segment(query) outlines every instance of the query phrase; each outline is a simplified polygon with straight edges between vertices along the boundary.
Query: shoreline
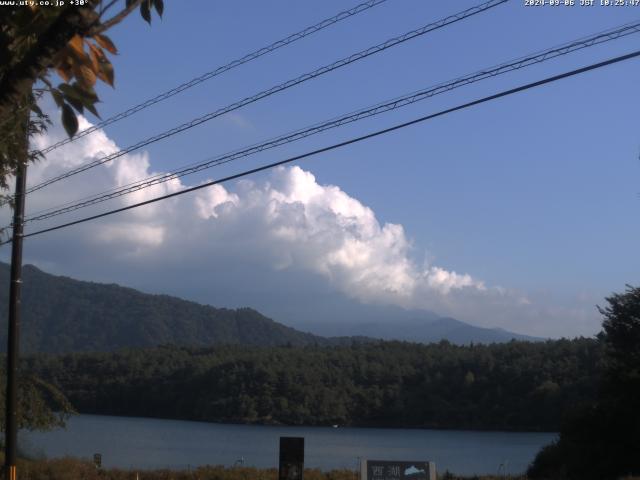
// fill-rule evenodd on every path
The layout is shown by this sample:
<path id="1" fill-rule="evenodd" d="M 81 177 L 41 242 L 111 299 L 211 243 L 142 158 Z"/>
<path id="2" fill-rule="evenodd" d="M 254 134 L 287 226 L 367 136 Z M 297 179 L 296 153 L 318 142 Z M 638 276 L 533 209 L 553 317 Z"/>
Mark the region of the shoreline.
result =
<path id="1" fill-rule="evenodd" d="M 422 426 L 390 425 L 340 425 L 336 428 L 331 425 L 297 424 L 285 424 L 274 422 L 269 423 L 259 422 L 241 422 L 227 421 L 227 422 L 203 420 L 184 418 L 177 418 L 119 414 L 87 413 L 80 412 L 69 415 L 68 420 L 74 417 L 83 416 L 106 417 L 134 419 L 157 420 L 166 421 L 185 422 L 225 426 L 229 425 L 238 426 L 265 427 L 286 428 L 323 428 L 339 430 L 344 429 L 392 430 L 396 429 L 469 433 L 496 433 L 515 434 L 519 433 L 536 434 L 560 434 L 556 431 L 539 430 L 493 429 L 481 429 L 446 427 Z"/>

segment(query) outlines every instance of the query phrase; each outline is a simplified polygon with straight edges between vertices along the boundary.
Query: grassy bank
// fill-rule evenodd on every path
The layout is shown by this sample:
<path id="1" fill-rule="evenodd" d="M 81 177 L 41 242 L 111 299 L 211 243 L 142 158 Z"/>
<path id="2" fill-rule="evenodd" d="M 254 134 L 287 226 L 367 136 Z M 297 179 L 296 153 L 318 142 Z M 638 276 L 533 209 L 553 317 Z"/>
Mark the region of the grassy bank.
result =
<path id="1" fill-rule="evenodd" d="M 23 480 L 277 480 L 278 474 L 277 469 L 259 469 L 248 467 L 205 466 L 187 470 L 135 470 L 105 469 L 97 470 L 92 462 L 69 458 L 45 460 L 20 460 L 18 466 L 18 479 Z M 324 472 L 317 469 L 305 469 L 304 480 L 355 480 L 359 477 L 354 470 L 335 470 Z M 438 477 L 449 480 L 502 480 L 506 478 L 512 480 L 525 480 L 525 477 L 496 477 L 492 476 L 480 477 L 461 477 L 446 474 Z"/>

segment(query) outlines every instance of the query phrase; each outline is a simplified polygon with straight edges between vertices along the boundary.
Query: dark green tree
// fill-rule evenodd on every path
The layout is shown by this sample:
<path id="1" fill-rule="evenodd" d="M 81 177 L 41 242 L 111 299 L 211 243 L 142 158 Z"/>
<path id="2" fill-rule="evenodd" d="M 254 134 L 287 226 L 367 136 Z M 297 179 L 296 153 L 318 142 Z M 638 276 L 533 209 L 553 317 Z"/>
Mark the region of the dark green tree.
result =
<path id="1" fill-rule="evenodd" d="M 19 429 L 36 430 L 48 430 L 52 428 L 63 426 L 68 416 L 75 412 L 71 405 L 65 396 L 58 388 L 34 375 L 28 374 L 20 377 L 19 381 L 18 416 L 18 425 Z M 0 392 L 0 412 L 5 410 L 5 393 L 3 388 Z M 3 368 L 0 372 L 0 383 L 5 384 L 5 372 Z M 4 414 L 0 424 L 0 430 L 4 431 Z"/>
<path id="2" fill-rule="evenodd" d="M 528 473 L 531 478 L 562 479 L 614 479 L 626 475 L 640 475 L 640 288 L 628 286 L 625 293 L 612 295 L 606 299 L 608 306 L 599 309 L 604 318 L 602 331 L 599 338 L 604 350 L 599 393 L 597 403 L 589 408 L 579 409 L 561 428 L 559 440 L 554 444 L 544 448 L 537 456 Z"/>

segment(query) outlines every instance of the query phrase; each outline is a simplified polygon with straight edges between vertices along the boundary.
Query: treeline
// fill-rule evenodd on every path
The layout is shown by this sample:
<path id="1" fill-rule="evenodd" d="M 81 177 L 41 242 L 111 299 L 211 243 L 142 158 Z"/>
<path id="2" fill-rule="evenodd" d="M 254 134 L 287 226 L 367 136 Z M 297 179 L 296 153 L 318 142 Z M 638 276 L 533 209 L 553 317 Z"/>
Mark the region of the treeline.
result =
<path id="1" fill-rule="evenodd" d="M 595 400 L 601 348 L 595 340 L 582 338 L 534 343 L 513 341 L 505 344 L 456 346 L 445 341 L 431 345 L 391 342 L 332 347 L 254 347 L 224 346 L 204 349 L 169 346 L 150 349 L 104 353 L 30 356 L 25 361 L 27 370 L 58 387 L 80 413 L 152 417 L 220 422 L 301 425 L 333 425 L 556 431 L 564 416 L 573 409 L 589 406 Z"/>

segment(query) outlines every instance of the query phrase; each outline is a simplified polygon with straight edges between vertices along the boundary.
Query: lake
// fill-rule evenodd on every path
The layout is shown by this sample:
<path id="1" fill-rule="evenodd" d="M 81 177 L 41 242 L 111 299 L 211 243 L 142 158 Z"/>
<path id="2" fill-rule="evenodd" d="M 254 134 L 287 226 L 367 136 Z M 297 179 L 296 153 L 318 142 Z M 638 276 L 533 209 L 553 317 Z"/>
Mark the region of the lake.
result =
<path id="1" fill-rule="evenodd" d="M 308 427 L 284 427 L 222 424 L 141 418 L 87 415 L 77 415 L 68 420 L 66 428 L 47 432 L 21 432 L 19 442 L 23 450 L 35 456 L 58 457 L 69 455 L 91 459 L 94 453 L 101 453 L 103 466 L 130 469 L 165 468 L 184 469 L 206 464 L 231 466 L 241 460 L 245 465 L 266 468 L 278 467 L 279 436 L 300 436 L 305 438 L 305 467 L 327 470 L 337 468 L 356 469 L 359 458 L 403 460 L 433 460 L 439 473 L 446 469 L 462 475 L 506 473 L 523 473 L 539 449 L 557 438 L 556 433 L 530 433 L 403 429 Z"/>

